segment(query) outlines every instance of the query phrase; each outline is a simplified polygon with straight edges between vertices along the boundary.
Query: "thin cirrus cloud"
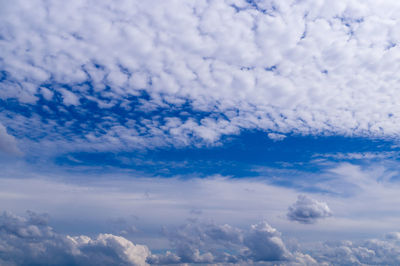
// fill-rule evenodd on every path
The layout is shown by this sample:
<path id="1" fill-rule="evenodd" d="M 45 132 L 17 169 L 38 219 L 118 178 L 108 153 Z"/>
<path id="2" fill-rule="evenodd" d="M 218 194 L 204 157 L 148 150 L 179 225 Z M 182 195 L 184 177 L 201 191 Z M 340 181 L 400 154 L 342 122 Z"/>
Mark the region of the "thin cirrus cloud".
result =
<path id="1" fill-rule="evenodd" d="M 397 45 L 400 37 L 397 15 L 400 7 L 398 1 L 388 1 L 382 4 L 371 1 L 338 1 L 332 2 L 310 1 L 195 1 L 188 3 L 157 1 L 115 1 L 111 4 L 104 1 L 71 1 L 67 4 L 42 1 L 21 1 L 2 3 L 1 24 L 1 99 L 8 114 L 1 117 L 10 128 L 19 130 L 20 138 L 35 138 L 47 143 L 57 139 L 58 145 L 75 143 L 74 148 L 117 149 L 174 145 L 216 145 L 224 135 L 239 134 L 240 130 L 257 129 L 278 134 L 331 134 L 382 137 L 398 137 L 399 96 L 397 92 L 399 49 Z M 9 99 L 17 101 L 10 105 L 4 103 Z M 280 135 L 270 135 L 275 139 L 281 139 Z"/>

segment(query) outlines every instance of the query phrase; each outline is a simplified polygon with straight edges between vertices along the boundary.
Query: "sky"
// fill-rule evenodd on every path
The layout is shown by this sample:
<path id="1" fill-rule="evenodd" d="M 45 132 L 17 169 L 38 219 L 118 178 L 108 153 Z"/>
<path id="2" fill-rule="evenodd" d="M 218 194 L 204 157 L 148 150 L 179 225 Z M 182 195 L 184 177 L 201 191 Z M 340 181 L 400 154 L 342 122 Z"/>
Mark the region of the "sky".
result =
<path id="1" fill-rule="evenodd" d="M 400 19 L 400 2 L 363 0 L 189 0 L 147 0 L 81 0 L 59 1 L 37 0 L 0 1 L 0 265 L 23 265 L 400 265 L 400 93 Z"/>

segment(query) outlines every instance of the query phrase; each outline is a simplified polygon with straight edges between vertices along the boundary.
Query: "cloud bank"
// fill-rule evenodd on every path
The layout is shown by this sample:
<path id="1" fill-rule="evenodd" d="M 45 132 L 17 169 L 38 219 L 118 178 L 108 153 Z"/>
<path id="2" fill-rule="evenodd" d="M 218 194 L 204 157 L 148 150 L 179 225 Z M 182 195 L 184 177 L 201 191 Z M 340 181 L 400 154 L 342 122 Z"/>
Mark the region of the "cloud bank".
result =
<path id="1" fill-rule="evenodd" d="M 138 266 L 147 265 L 146 260 L 150 253 L 147 247 L 142 245 L 135 245 L 130 241 L 122 237 L 109 234 L 99 234 L 95 239 L 84 235 L 73 237 L 56 233 L 52 228 L 47 225 L 47 217 L 29 211 L 27 218 L 14 215 L 10 213 L 4 212 L 0 217 L 0 263 L 3 265 L 108 265 L 136 265 Z"/>
<path id="2" fill-rule="evenodd" d="M 354 242 L 348 241 L 331 241 L 302 246 L 298 244 L 294 247 L 288 248 L 282 239 L 281 233 L 264 221 L 251 226 L 245 231 L 227 224 L 220 225 L 213 223 L 190 222 L 177 228 L 165 228 L 164 233 L 170 241 L 172 249 L 163 253 L 152 253 L 146 245 L 133 244 L 130 240 L 123 237 L 111 234 L 100 234 L 94 237 L 82 235 L 78 236 L 71 236 L 58 233 L 48 226 L 48 216 L 28 211 L 26 217 L 17 216 L 8 212 L 2 213 L 0 217 L 0 264 L 5 265 L 45 265 L 49 264 L 66 265 L 135 265 L 139 266 L 179 264 L 184 263 L 199 264 L 250 265 L 395 265 L 400 262 L 399 243 L 398 238 L 374 239 Z"/>
<path id="3" fill-rule="evenodd" d="M 336 134 L 350 136 L 397 137 L 399 130 L 398 66 L 400 33 L 398 16 L 400 5 L 397 1 L 387 1 L 382 4 L 375 1 L 290 1 L 208 1 L 200 0 L 188 2 L 142 1 L 71 1 L 67 4 L 59 2 L 17 0 L 13 3 L 3 2 L 0 19 L 1 53 L 0 98 L 5 109 L 1 119 L 25 138 L 43 142 L 76 143 L 75 147 L 101 149 L 150 147 L 168 145 L 214 145 L 219 143 L 223 135 L 238 134 L 241 130 L 256 129 L 275 134 Z M 15 104 L 5 104 L 8 100 Z"/>
<path id="4" fill-rule="evenodd" d="M 100 234 L 93 238 L 84 235 L 78 236 L 71 236 L 56 233 L 52 228 L 47 225 L 47 217 L 29 211 L 27 218 L 14 215 L 5 211 L 0 217 L 0 262 L 4 265 L 45 265 L 49 264 L 66 265 L 133 265 L 142 266 L 152 264 L 161 265 L 183 263 L 201 263 L 206 264 L 221 263 L 250 263 L 261 261 L 293 262 L 306 260 L 314 262 L 310 256 L 297 253 L 293 255 L 286 248 L 278 231 L 264 222 L 252 226 L 249 232 L 244 235 L 239 229 L 226 225 L 221 226 L 209 224 L 200 226 L 189 224 L 170 234 L 170 238 L 173 242 L 178 253 L 169 251 L 164 255 L 152 255 L 146 245 L 136 245 L 126 238 L 110 234 Z M 232 254 L 221 251 L 230 248 Z"/>

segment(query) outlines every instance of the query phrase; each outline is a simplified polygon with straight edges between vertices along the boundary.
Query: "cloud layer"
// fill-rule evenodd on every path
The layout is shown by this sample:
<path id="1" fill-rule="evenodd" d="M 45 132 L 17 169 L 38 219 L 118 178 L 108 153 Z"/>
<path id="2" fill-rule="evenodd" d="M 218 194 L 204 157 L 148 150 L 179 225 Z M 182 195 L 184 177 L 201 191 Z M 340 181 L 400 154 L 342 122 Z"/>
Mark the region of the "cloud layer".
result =
<path id="1" fill-rule="evenodd" d="M 384 137 L 397 137 L 399 130 L 398 66 L 400 33 L 398 16 L 400 5 L 397 1 L 386 1 L 383 5 L 372 1 L 269 1 L 193 1 L 189 3 L 157 1 L 71 1 L 67 4 L 37 0 L 33 1 L 19 0 L 12 4 L 4 2 L 1 14 L 1 39 L 0 104 L 8 111 L 0 118 L 17 132 L 19 137 L 45 141 L 72 142 L 97 149 L 128 148 L 168 145 L 217 144 L 224 135 L 237 134 L 244 129 L 258 129 L 276 134 L 283 133 L 306 134 L 333 134 Z"/>
<path id="2" fill-rule="evenodd" d="M 208 264 L 222 262 L 236 263 L 246 261 L 250 263 L 258 261 L 294 261 L 298 259 L 286 249 L 278 231 L 264 222 L 257 225 L 253 225 L 248 233 L 244 234 L 238 229 L 227 225 L 219 226 L 210 224 L 201 226 L 190 224 L 170 234 L 170 238 L 173 242 L 177 251 L 176 255 L 169 251 L 164 255 L 152 255 L 147 246 L 134 244 L 123 237 L 110 234 L 101 234 L 93 238 L 86 236 L 71 236 L 59 234 L 47 225 L 47 216 L 29 212 L 27 218 L 14 215 L 5 211 L 0 217 L 0 261 L 2 265 L 43 265 L 47 264 L 68 265 L 133 265 L 142 266 L 150 264 L 160 265 L 183 263 L 203 263 Z M 311 257 L 304 255 L 299 258 L 313 261 Z M 232 254 L 223 252 L 231 247 Z"/>
<path id="3" fill-rule="evenodd" d="M 200 263 L 204 265 L 219 263 L 230 265 L 279 265 L 395 265 L 399 263 L 400 254 L 398 238 L 374 239 L 354 242 L 348 241 L 331 241 L 309 245 L 295 245 L 289 249 L 281 238 L 281 234 L 267 223 L 263 222 L 253 225 L 247 230 L 242 230 L 227 224 L 220 225 L 213 223 L 190 222 L 177 228 L 165 228 L 164 233 L 170 241 L 172 249 L 164 253 L 152 253 L 147 246 L 135 244 L 123 237 L 110 234 L 100 234 L 95 237 L 83 236 L 71 236 L 57 233 L 47 224 L 48 220 L 47 216 L 28 211 L 26 217 L 17 216 L 11 213 L 5 212 L 0 215 L 0 264 L 5 265 L 45 265 L 49 264 L 66 265 L 132 265 L 143 266 L 151 264 L 160 265 L 187 263 Z M 397 231 L 389 235 L 399 235 Z"/>

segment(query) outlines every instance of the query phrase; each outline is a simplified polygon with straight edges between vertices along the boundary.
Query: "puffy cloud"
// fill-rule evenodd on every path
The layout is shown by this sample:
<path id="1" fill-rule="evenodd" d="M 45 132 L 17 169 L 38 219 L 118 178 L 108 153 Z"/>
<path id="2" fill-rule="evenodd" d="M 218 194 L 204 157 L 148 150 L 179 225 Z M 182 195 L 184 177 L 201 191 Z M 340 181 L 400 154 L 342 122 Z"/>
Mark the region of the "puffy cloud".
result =
<path id="1" fill-rule="evenodd" d="M 240 229 L 227 224 L 203 223 L 193 221 L 177 228 L 165 227 L 164 232 L 172 245 L 170 250 L 163 253 L 151 253 L 147 246 L 135 244 L 123 237 L 110 234 L 100 234 L 95 237 L 84 236 L 70 236 L 57 233 L 47 224 L 48 216 L 28 211 L 26 217 L 22 217 L 6 212 L 0 215 L 0 264 L 5 265 L 45 265 L 49 264 L 66 265 L 146 265 L 150 264 L 161 265 L 189 263 L 199 263 L 205 265 L 221 264 L 226 265 L 361 265 L 396 265 L 400 263 L 398 232 L 395 237 L 386 237 L 386 240 L 376 239 L 357 241 L 330 241 L 323 243 L 309 243 L 305 245 L 299 244 L 295 247 L 288 248 L 282 239 L 281 234 L 267 223 L 263 222 L 253 225 L 247 230 Z"/>
<path id="2" fill-rule="evenodd" d="M 295 221 L 306 224 L 310 224 L 315 223 L 319 219 L 328 217 L 332 215 L 332 213 L 327 204 L 328 203 L 318 201 L 308 197 L 304 195 L 299 195 L 297 201 L 293 205 L 289 206 L 287 216 L 289 220 Z"/>
<path id="3" fill-rule="evenodd" d="M 21 155 L 21 152 L 17 146 L 17 142 L 14 136 L 11 135 L 7 133 L 7 129 L 0 123 L 0 152 L 3 152 L 7 154 L 20 155 Z"/>
<path id="4" fill-rule="evenodd" d="M 89 0 L 81 1 L 57 2 L 19 0 L 3 4 L 0 19 L 1 51 L 2 67 L 0 71 L 1 99 L 16 99 L 20 105 L 29 106 L 38 116 L 35 123 L 23 131 L 27 136 L 34 133 L 48 140 L 62 139 L 64 133 L 80 147 L 85 144 L 98 149 L 101 143 L 110 143 L 109 147 L 129 148 L 145 146 L 207 144 L 218 144 L 221 136 L 238 133 L 243 129 L 257 129 L 276 134 L 332 134 L 385 137 L 398 137 L 400 108 L 397 103 L 400 99 L 396 89 L 399 82 L 397 61 L 400 56 L 400 40 L 398 12 L 400 5 L 397 1 L 387 1 L 384 5 L 371 0 L 337 1 L 330 3 L 315 0 L 299 1 L 193 1 L 183 4 L 179 1 L 133 1 L 119 0 L 114 2 Z M 58 116 L 47 117 L 36 111 L 44 106 L 42 100 L 53 100 L 53 110 Z M 179 110 L 169 115 L 181 121 L 172 125 L 165 121 L 164 110 Z M 19 128 L 24 121 L 4 117 L 13 128 Z M 70 121 L 76 130 L 71 135 L 69 124 L 61 123 L 58 119 Z M 40 134 L 40 130 L 50 126 L 52 134 Z M 83 122 L 95 118 L 96 122 L 91 128 Z M 81 114 L 88 114 L 77 121 L 72 120 Z M 102 117 L 113 117 L 115 122 L 111 123 Z M 160 110 L 159 116 L 153 114 L 153 110 Z M 97 106 L 108 114 L 95 109 L 93 105 Z"/>
<path id="5" fill-rule="evenodd" d="M 251 226 L 251 230 L 249 234 L 245 237 L 244 241 L 245 245 L 249 248 L 248 252 L 248 256 L 252 258 L 256 261 L 274 261 L 287 260 L 290 255 L 284 244 L 278 231 L 265 222 L 264 222 Z"/>
<path id="6" fill-rule="evenodd" d="M 163 229 L 169 239 L 175 252 L 169 251 L 163 254 L 152 254 L 147 246 L 134 244 L 126 238 L 110 234 L 99 234 L 96 238 L 83 235 L 73 236 L 58 234 L 47 224 L 48 216 L 28 211 L 26 218 L 18 216 L 5 212 L 0 216 L 0 262 L 6 265 L 56 264 L 61 265 L 133 265 L 195 263 L 209 264 L 220 263 L 249 263 L 274 261 L 283 263 L 288 262 L 314 261 L 310 256 L 297 251 L 292 254 L 286 247 L 281 238 L 280 233 L 265 222 L 254 225 L 247 232 L 226 224 L 220 225 L 209 223 L 189 223 L 178 228 Z"/>
<path id="7" fill-rule="evenodd" d="M 0 217 L 0 261 L 7 265 L 45 265 L 49 264 L 66 265 L 147 265 L 146 260 L 150 253 L 147 247 L 142 245 L 135 245 L 130 241 L 122 237 L 109 234 L 101 234 L 94 238 L 82 235 L 73 237 L 59 234 L 47 225 L 47 216 L 29 212 L 27 218 L 14 215 L 10 213 L 4 212 Z"/>
<path id="8" fill-rule="evenodd" d="M 200 223 L 196 222 L 190 223 L 175 229 L 165 229 L 165 233 L 171 242 L 177 253 L 169 251 L 164 254 L 151 255 L 148 262 L 158 264 L 191 263 L 202 263 L 206 264 L 217 263 L 250 264 L 258 262 L 276 262 L 280 264 L 291 263 L 291 265 L 303 262 L 315 262 L 311 256 L 298 252 L 291 253 L 286 247 L 279 232 L 264 221 L 251 226 L 249 230 L 242 230 L 231 226 L 227 224 L 223 225 L 219 225 L 212 223 Z"/>

